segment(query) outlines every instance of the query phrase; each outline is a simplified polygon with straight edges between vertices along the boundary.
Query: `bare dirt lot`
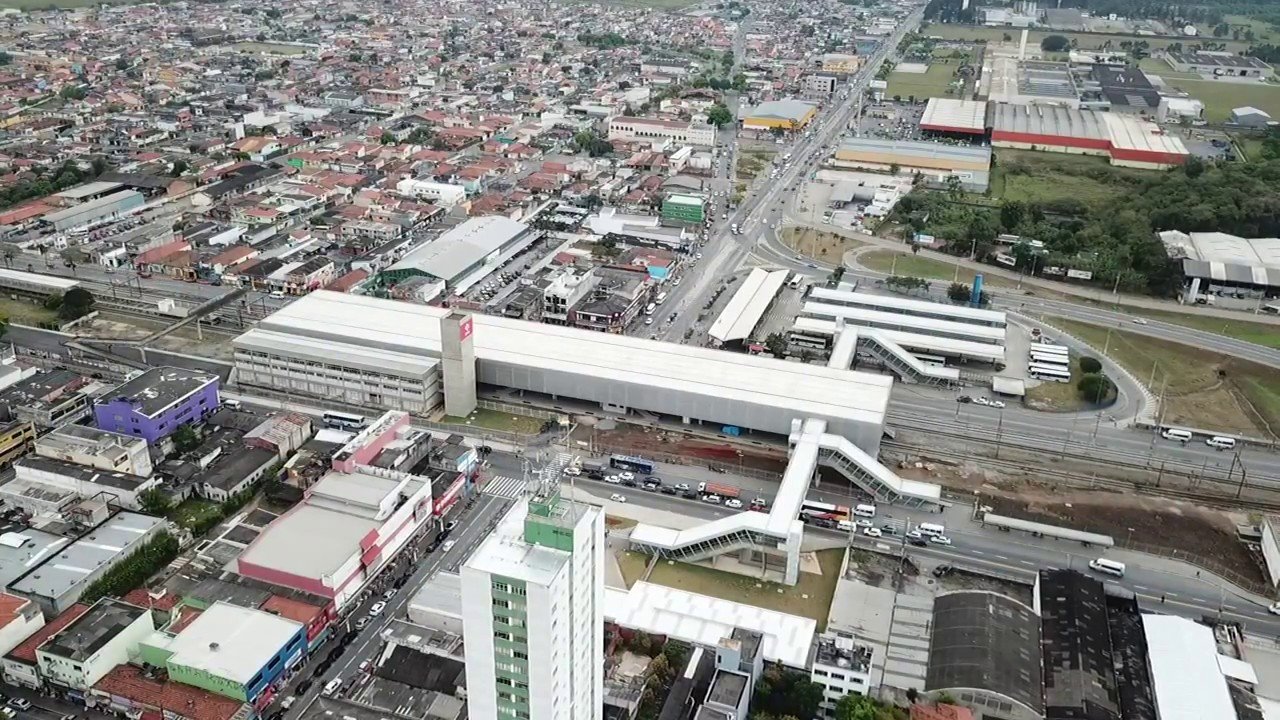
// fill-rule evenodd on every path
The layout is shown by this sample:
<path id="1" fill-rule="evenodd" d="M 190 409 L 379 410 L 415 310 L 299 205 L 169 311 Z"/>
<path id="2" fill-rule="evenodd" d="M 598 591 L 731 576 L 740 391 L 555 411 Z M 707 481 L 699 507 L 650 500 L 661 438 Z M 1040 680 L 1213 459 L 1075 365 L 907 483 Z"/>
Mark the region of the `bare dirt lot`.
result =
<path id="1" fill-rule="evenodd" d="M 808 257 L 831 262 L 840 263 L 846 251 L 861 247 L 865 244 L 857 239 L 843 237 L 835 233 L 808 228 L 786 228 L 783 233 L 783 241 L 787 246 Z"/>
<path id="2" fill-rule="evenodd" d="M 595 431 L 594 438 L 597 445 L 649 457 L 660 461 L 681 458 L 674 461 L 686 464 L 697 464 L 698 460 L 715 462 L 781 474 L 786 465 L 786 453 L 780 448 L 758 448 L 747 445 L 713 441 L 676 432 L 658 430 L 646 427 L 619 425 L 616 429 Z M 591 434 L 590 429 L 586 429 L 587 435 Z"/>

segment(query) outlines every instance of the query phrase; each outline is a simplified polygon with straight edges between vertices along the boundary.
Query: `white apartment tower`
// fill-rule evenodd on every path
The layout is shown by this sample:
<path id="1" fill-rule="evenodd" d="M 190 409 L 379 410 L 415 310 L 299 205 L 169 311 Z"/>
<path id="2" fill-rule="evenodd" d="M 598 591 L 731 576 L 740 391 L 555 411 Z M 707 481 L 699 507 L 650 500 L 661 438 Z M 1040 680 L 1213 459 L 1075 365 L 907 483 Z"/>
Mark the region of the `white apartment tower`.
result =
<path id="1" fill-rule="evenodd" d="M 601 720 L 603 713 L 603 555 L 605 548 L 603 513 L 600 508 L 562 499 L 556 486 L 547 487 L 539 494 L 516 503 L 464 565 L 461 572 L 468 715 L 473 720 Z"/>

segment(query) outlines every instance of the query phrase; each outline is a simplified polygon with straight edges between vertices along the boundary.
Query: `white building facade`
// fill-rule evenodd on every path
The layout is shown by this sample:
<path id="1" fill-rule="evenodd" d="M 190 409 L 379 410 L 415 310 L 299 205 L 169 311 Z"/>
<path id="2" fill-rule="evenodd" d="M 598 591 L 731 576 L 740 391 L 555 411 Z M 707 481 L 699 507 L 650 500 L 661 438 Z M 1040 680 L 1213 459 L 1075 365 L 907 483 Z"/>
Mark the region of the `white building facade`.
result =
<path id="1" fill-rule="evenodd" d="M 710 147 L 715 145 L 716 128 L 708 124 L 647 118 L 618 116 L 611 119 L 608 132 L 608 140 L 635 141 L 670 141 L 676 143 Z"/>
<path id="2" fill-rule="evenodd" d="M 479 720 L 598 720 L 603 717 L 603 554 L 605 550 L 603 514 L 598 507 L 564 501 L 554 489 L 515 506 L 462 568 L 462 600 L 469 717 Z"/>

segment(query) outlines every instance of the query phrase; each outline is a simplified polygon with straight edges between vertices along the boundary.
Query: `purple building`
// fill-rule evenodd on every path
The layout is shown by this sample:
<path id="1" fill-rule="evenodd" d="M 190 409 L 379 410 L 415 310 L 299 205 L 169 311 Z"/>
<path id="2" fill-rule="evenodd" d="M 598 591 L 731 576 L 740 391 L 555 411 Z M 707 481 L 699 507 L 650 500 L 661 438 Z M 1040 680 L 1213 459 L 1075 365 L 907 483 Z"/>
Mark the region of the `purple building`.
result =
<path id="1" fill-rule="evenodd" d="M 215 375 L 195 370 L 173 367 L 160 367 L 151 369 L 108 392 L 96 404 L 94 409 L 95 425 L 101 429 L 144 438 L 151 443 L 168 436 L 182 425 L 201 421 L 216 411 L 219 406 L 219 378 Z"/>

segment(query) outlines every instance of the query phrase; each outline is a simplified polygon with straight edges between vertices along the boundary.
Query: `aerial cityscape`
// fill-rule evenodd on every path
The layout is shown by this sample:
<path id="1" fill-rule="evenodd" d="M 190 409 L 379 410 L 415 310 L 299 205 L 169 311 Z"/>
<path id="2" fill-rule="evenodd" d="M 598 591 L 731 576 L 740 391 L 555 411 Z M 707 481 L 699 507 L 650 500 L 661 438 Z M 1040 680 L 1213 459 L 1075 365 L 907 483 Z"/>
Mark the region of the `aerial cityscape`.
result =
<path id="1" fill-rule="evenodd" d="M 0 0 L 0 720 L 1280 720 L 1280 120 L 1280 4 L 1261 2 L 1122 3 L 1117 0 L 573 0 L 323 2 Z"/>

